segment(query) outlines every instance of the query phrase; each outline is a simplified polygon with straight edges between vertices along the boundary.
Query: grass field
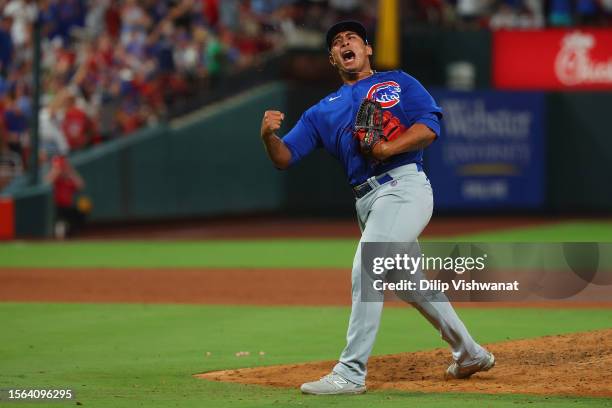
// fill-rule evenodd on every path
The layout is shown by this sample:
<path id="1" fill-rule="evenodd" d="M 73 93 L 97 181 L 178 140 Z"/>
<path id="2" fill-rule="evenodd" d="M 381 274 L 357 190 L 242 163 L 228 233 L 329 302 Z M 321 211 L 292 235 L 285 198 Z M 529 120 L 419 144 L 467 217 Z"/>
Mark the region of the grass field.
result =
<path id="1" fill-rule="evenodd" d="M 410 403 L 416 406 L 446 406 L 456 400 L 457 396 L 374 392 L 364 398 L 358 397 L 348 401 L 301 397 L 295 390 L 281 390 L 209 382 L 192 378 L 191 374 L 210 370 L 327 359 L 334 359 L 343 345 L 348 308 L 294 308 L 148 305 L 110 305 L 18 304 L 8 303 L 0 307 L 0 319 L 3 323 L 0 380 L 0 387 L 74 387 L 78 400 L 89 406 L 130 407 L 144 405 L 152 407 L 177 406 L 262 406 L 280 401 L 278 405 L 327 406 L 331 403 L 337 406 L 380 404 L 395 406 Z M 610 314 L 608 310 L 574 310 L 508 309 L 490 310 L 464 309 L 460 314 L 482 342 L 489 342 L 608 327 Z M 374 354 L 382 354 L 419 350 L 444 346 L 442 342 L 415 310 L 391 308 L 386 311 Z M 534 397 L 489 397 L 464 395 L 458 398 L 470 407 L 480 400 L 509 404 L 518 400 L 546 403 L 573 403 L 575 399 Z M 596 399 L 581 401 L 583 406 L 596 406 L 603 401 Z M 235 357 L 236 351 L 251 351 L 249 357 Z"/>
<path id="2" fill-rule="evenodd" d="M 352 239 L 278 239 L 272 240 L 190 241 L 93 241 L 60 243 L 52 242 L 19 242 L 0 244 L 0 267 L 108 267 L 112 268 L 135 267 L 276 267 L 284 268 L 297 267 L 315 268 L 326 267 L 347 267 L 352 261 L 357 241 Z M 450 237 L 436 237 L 435 241 L 496 242 L 612 242 L 612 222 L 574 222 L 535 227 L 528 227 L 492 232 Z"/>
<path id="3" fill-rule="evenodd" d="M 266 406 L 335 407 L 432 407 L 515 406 L 525 404 L 533 406 L 612 406 L 612 399 L 532 396 L 520 395 L 438 394 L 378 391 L 357 397 L 307 397 L 294 390 L 217 383 L 194 379 L 191 374 L 218 369 L 335 359 L 343 346 L 349 309 L 344 307 L 279 307 L 174 305 L 0 303 L 0 388 L 69 387 L 75 390 L 77 400 L 85 406 L 104 407 L 262 407 Z M 77 242 L 64 244 L 20 242 L 0 245 L 0 267 L 203 267 L 349 267 L 356 241 L 350 240 L 276 240 L 272 241 L 179 242 Z M 476 338 L 483 343 L 612 327 L 610 309 L 499 309 L 463 309 L 459 312 Z M 385 311 L 374 355 L 443 347 L 443 342 L 414 309 L 390 308 Z M 574 223 L 457 237 L 457 240 L 543 242 L 583 241 L 612 242 L 612 224 Z M 42 407 L 44 403 L 18 403 L 20 407 Z M 250 357 L 235 357 L 237 351 L 250 351 Z M 46 404 L 50 406 L 75 405 L 73 402 Z"/>

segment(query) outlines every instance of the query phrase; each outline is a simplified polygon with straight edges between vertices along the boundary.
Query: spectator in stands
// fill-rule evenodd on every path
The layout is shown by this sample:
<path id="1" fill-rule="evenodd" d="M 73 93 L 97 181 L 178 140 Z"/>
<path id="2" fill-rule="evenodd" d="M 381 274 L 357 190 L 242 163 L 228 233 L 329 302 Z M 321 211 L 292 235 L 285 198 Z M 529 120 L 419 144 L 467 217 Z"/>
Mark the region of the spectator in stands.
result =
<path id="1" fill-rule="evenodd" d="M 71 165 L 68 159 L 64 156 L 53 157 L 50 169 L 45 178 L 47 182 L 53 185 L 53 194 L 56 211 L 56 219 L 54 227 L 54 232 L 56 237 L 61 239 L 75 235 L 84 224 L 86 215 L 91 205 L 85 197 L 79 199 L 78 193 L 85 189 L 85 183 L 82 178 L 78 173 Z"/>
<path id="2" fill-rule="evenodd" d="M 181 73 L 191 77 L 195 76 L 198 69 L 201 65 L 201 50 L 196 41 L 194 41 L 186 30 L 181 28 L 176 33 L 174 47 L 174 59 L 176 62 L 176 67 Z"/>
<path id="3" fill-rule="evenodd" d="M 23 171 L 23 166 L 21 156 L 8 148 L 8 138 L 4 124 L 3 115 L 0 115 L 0 191 L 6 186 L 15 175 L 20 175 Z"/>
<path id="4" fill-rule="evenodd" d="M 11 34 L 13 43 L 17 49 L 21 49 L 30 42 L 31 26 L 35 19 L 37 14 L 37 7 L 34 0 L 11 0 L 4 6 L 3 15 L 12 19 Z"/>
<path id="5" fill-rule="evenodd" d="M 418 18 L 427 22 L 432 25 L 446 25 L 453 17 L 452 7 L 444 0 L 419 0 L 417 1 L 419 12 Z"/>
<path id="6" fill-rule="evenodd" d="M 123 69 L 121 75 L 121 99 L 116 119 L 118 122 L 121 133 L 126 135 L 135 131 L 146 123 L 146 119 L 140 102 L 140 98 L 138 90 L 132 81 L 133 77 L 133 73 L 127 69 Z"/>
<path id="7" fill-rule="evenodd" d="M 46 162 L 52 157 L 57 155 L 64 156 L 69 153 L 69 146 L 61 129 L 59 119 L 57 102 L 54 103 L 42 108 L 39 113 L 40 135 L 40 150 L 39 154 L 42 162 Z"/>
<path id="8" fill-rule="evenodd" d="M 503 29 L 508 29 L 518 27 L 519 23 L 518 24 L 519 18 L 518 11 L 512 7 L 509 3 L 504 1 L 499 1 L 496 6 L 496 10 L 493 14 L 489 22 L 489 27 L 494 30 Z"/>
<path id="9" fill-rule="evenodd" d="M 13 56 L 13 44 L 10 32 L 11 32 L 11 20 L 7 18 L 0 16 L 0 75 L 4 78 L 6 78 Z"/>
<path id="10" fill-rule="evenodd" d="M 25 81 L 18 81 L 14 83 L 14 97 L 16 105 L 25 117 L 27 119 L 29 119 L 31 115 L 31 100 L 29 86 Z"/>
<path id="11" fill-rule="evenodd" d="M 104 17 L 106 32 L 111 38 L 116 39 L 119 37 L 121 28 L 121 17 L 120 0 L 111 0 L 108 8 L 106 9 Z"/>
<path id="12" fill-rule="evenodd" d="M 572 24 L 572 7 L 571 0 L 550 0 L 550 7 L 548 19 L 550 25 L 554 27 L 555 26 L 568 26 Z"/>
<path id="13" fill-rule="evenodd" d="M 544 21 L 540 7 L 542 3 L 538 0 L 524 0 L 526 2 L 514 0 L 500 0 L 497 4 L 495 13 L 491 17 L 489 23 L 489 27 L 494 30 L 501 29 L 514 29 L 518 28 L 523 29 L 543 27 Z"/>
<path id="14" fill-rule="evenodd" d="M 479 28 L 481 24 L 481 19 L 486 15 L 490 5 L 490 1 L 486 0 L 457 0 L 457 15 L 459 19 L 460 28 L 471 29 Z"/>
<path id="15" fill-rule="evenodd" d="M 194 32 L 194 39 L 197 44 L 201 54 L 200 56 L 203 67 L 203 71 L 210 80 L 211 83 L 214 83 L 220 75 L 223 68 L 223 47 L 218 38 L 203 27 L 197 27 Z"/>
<path id="16" fill-rule="evenodd" d="M 135 38 L 138 41 L 142 41 L 146 38 L 147 30 L 151 23 L 151 20 L 144 10 L 140 5 L 137 0 L 125 0 L 120 12 L 121 22 L 121 41 L 124 46 Z"/>
<path id="17" fill-rule="evenodd" d="M 526 18 L 526 22 L 523 26 L 526 28 L 539 29 L 543 28 L 545 26 L 544 9 L 542 0 L 524 0 L 524 9 Z"/>
<path id="18" fill-rule="evenodd" d="M 214 28 L 218 26 L 220 16 L 219 5 L 220 0 L 203 0 L 202 12 L 204 19 L 205 24 L 209 27 Z"/>
<path id="19" fill-rule="evenodd" d="M 27 166 L 28 160 L 28 152 L 29 144 L 27 131 L 28 127 L 27 118 L 21 110 L 15 99 L 15 94 L 12 90 L 4 99 L 4 122 L 7 134 L 8 148 L 20 156 L 23 163 Z"/>
<path id="20" fill-rule="evenodd" d="M 111 0 L 95 0 L 93 1 L 89 1 L 89 7 L 86 13 L 85 24 L 87 30 L 92 37 L 92 38 L 96 38 L 101 35 L 105 34 L 105 16 L 107 12 L 111 5 Z"/>
<path id="21" fill-rule="evenodd" d="M 91 121 L 84 109 L 79 104 L 76 97 L 72 94 L 68 93 L 65 99 L 65 109 L 64 118 L 62 124 L 62 131 L 71 151 L 79 150 L 91 144 L 93 133 L 93 129 Z"/>
<path id="22" fill-rule="evenodd" d="M 61 1 L 55 1 L 50 3 L 51 14 L 53 15 L 56 22 L 55 29 L 53 36 L 61 37 L 65 44 L 71 43 L 72 38 L 71 34 L 75 28 L 81 28 L 85 26 L 86 10 L 85 0 L 63 0 Z"/>
<path id="23" fill-rule="evenodd" d="M 240 28 L 239 13 L 240 0 L 219 0 L 219 16 L 220 20 L 219 22 L 222 28 L 232 31 L 236 31 Z"/>
<path id="24" fill-rule="evenodd" d="M 600 13 L 599 7 L 596 0 L 576 0 L 576 21 L 578 25 L 596 25 L 599 19 Z"/>

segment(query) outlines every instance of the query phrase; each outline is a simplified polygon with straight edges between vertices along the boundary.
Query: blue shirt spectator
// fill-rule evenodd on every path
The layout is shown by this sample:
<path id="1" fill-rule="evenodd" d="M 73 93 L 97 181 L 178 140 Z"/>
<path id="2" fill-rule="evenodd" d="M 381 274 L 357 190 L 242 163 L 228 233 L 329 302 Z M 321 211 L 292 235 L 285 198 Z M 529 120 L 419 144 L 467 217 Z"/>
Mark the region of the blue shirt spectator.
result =
<path id="1" fill-rule="evenodd" d="M 26 132 L 28 123 L 25 115 L 18 109 L 10 108 L 5 111 L 4 118 L 5 123 L 7 131 L 20 134 Z"/>
<path id="2" fill-rule="evenodd" d="M 13 45 L 10 32 L 10 28 L 5 26 L 5 22 L 4 19 L 0 25 L 0 69 L 2 73 L 2 76 L 6 76 L 6 71 L 12 60 L 13 52 Z"/>

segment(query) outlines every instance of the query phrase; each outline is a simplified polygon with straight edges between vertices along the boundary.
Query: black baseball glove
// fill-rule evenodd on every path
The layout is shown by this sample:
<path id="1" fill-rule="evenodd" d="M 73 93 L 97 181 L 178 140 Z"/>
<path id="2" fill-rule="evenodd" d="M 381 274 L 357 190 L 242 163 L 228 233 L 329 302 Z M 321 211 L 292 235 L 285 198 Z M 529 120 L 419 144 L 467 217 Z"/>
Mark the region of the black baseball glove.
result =
<path id="1" fill-rule="evenodd" d="M 361 103 L 357 112 L 355 122 L 353 133 L 354 137 L 359 140 L 361 152 L 366 155 L 370 154 L 375 145 L 384 140 L 383 125 L 383 110 L 381 104 L 375 100 L 371 99 L 365 98 Z"/>

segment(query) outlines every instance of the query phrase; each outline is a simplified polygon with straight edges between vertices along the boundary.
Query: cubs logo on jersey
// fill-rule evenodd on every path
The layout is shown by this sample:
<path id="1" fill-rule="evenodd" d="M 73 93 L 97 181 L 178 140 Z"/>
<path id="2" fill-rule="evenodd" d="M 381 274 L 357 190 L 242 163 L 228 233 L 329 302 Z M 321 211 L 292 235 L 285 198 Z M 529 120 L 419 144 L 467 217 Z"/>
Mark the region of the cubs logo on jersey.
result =
<path id="1" fill-rule="evenodd" d="M 378 83 L 371 86 L 367 94 L 367 98 L 372 99 L 372 98 L 379 102 L 383 108 L 387 109 L 392 107 L 396 105 L 400 101 L 401 87 L 397 82 L 393 81 L 387 81 Z"/>

